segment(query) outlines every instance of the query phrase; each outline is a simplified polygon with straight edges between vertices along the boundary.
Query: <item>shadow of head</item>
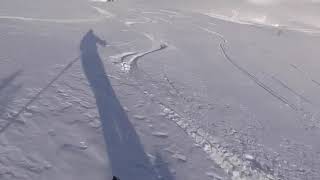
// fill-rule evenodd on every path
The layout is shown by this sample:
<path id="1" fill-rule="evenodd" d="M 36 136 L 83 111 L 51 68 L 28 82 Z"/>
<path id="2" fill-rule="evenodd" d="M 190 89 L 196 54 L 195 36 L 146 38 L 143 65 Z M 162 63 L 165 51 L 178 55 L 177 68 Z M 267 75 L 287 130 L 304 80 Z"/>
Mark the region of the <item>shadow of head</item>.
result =
<path id="1" fill-rule="evenodd" d="M 101 45 L 102 46 L 106 46 L 106 41 L 101 39 L 97 36 L 95 34 L 93 30 L 91 28 L 84 36 L 81 41 L 80 46 L 80 50 L 82 54 L 87 53 L 97 53 L 97 44 Z"/>

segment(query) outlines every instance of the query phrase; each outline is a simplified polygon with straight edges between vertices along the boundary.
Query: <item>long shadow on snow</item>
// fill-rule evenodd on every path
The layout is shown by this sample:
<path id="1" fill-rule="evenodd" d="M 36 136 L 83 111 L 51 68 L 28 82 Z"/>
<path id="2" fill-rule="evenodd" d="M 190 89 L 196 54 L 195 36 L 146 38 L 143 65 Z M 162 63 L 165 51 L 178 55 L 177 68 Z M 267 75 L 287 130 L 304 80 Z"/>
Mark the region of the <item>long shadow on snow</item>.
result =
<path id="1" fill-rule="evenodd" d="M 173 176 L 169 172 L 168 168 L 159 155 L 156 156 L 156 165 L 154 167 L 150 162 L 147 156 L 136 132 L 129 120 L 115 93 L 109 80 L 106 75 L 105 69 L 97 50 L 97 44 L 104 46 L 106 45 L 105 41 L 99 39 L 91 30 L 82 38 L 80 46 L 82 64 L 84 72 L 88 80 L 95 97 L 98 110 L 102 124 L 105 141 L 113 175 L 119 176 L 121 180 L 156 180 L 160 176 L 167 180 L 174 180 Z"/>

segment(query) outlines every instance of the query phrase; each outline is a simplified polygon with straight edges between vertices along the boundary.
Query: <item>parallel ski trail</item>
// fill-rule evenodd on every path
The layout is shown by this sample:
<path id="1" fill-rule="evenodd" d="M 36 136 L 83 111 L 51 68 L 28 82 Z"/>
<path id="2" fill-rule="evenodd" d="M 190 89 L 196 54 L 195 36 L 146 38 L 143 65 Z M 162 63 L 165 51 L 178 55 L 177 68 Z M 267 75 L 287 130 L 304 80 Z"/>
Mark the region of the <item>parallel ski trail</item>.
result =
<path id="1" fill-rule="evenodd" d="M 204 129 L 195 124 L 196 120 L 190 118 L 182 112 L 180 112 L 163 99 L 158 98 L 155 94 L 161 89 L 163 90 L 163 87 L 159 86 L 157 82 L 148 74 L 142 70 L 139 70 L 132 74 L 137 84 L 125 84 L 134 87 L 142 93 L 153 102 L 158 104 L 164 113 L 165 114 L 165 118 L 175 123 L 175 125 L 185 132 L 188 137 L 189 137 L 207 153 L 213 161 L 219 165 L 222 169 L 232 177 L 232 180 L 273 180 L 278 179 L 265 170 L 254 166 L 251 161 L 246 160 L 240 155 L 232 153 L 229 149 L 222 146 L 220 140 L 213 136 Z M 290 106 L 292 109 L 297 110 L 295 106 L 291 104 L 284 98 L 280 96 L 261 82 L 254 76 L 240 66 L 233 62 L 227 54 L 223 46 L 227 42 L 221 34 L 202 27 L 199 27 L 203 30 L 215 35 L 221 40 L 220 47 L 226 58 L 228 57 L 232 64 L 252 79 L 256 83 L 265 90 L 282 102 Z M 131 72 L 133 70 L 137 70 L 136 67 L 138 60 L 148 54 L 164 49 L 166 47 L 161 47 L 157 49 L 146 51 L 146 52 L 134 55 L 129 61 L 123 62 L 122 67 L 124 71 Z M 121 62 L 125 58 L 121 57 Z M 154 40 L 151 36 L 150 41 Z M 126 57 L 130 56 L 128 52 Z M 147 83 L 152 82 L 154 83 Z"/>
<path id="2" fill-rule="evenodd" d="M 241 72 L 248 77 L 260 87 L 264 89 L 266 91 L 271 95 L 286 105 L 288 105 L 292 110 L 297 111 L 298 111 L 298 108 L 288 100 L 284 97 L 280 95 L 257 78 L 256 76 L 252 74 L 234 61 L 228 54 L 225 47 L 227 43 L 227 41 L 222 34 L 218 33 L 219 32 L 212 31 L 204 27 L 198 26 L 200 29 L 211 34 L 212 34 L 222 40 L 222 41 L 219 45 L 222 52 L 226 60 L 228 61 L 236 68 Z"/>
<path id="3" fill-rule="evenodd" d="M 306 98 L 302 95 L 298 93 L 291 88 L 283 82 L 277 78 L 273 76 L 272 75 L 272 79 L 273 79 L 286 89 L 292 93 L 296 96 L 300 98 L 302 100 L 312 105 L 313 104 L 310 100 Z"/>
<path id="4" fill-rule="evenodd" d="M 162 99 L 155 96 L 153 91 L 162 89 L 162 87 L 157 85 L 157 83 L 145 83 L 148 82 L 155 82 L 150 75 L 145 72 L 139 72 L 133 77 L 136 79 L 137 84 L 126 84 L 134 87 L 137 89 L 153 102 L 158 104 L 165 115 L 165 118 L 175 123 L 176 126 L 178 127 L 189 137 L 197 144 L 209 155 L 212 160 L 216 163 L 226 172 L 232 177 L 232 180 L 273 180 L 277 179 L 270 174 L 268 174 L 264 169 L 259 169 L 253 166 L 250 161 L 244 160 L 238 155 L 233 153 L 226 148 L 220 145 L 221 140 L 213 136 L 208 133 L 202 128 L 195 124 L 196 120 L 188 118 L 183 112 L 180 112 L 173 107 Z M 153 86 L 148 88 L 145 84 L 150 84 Z"/>
<path id="5" fill-rule="evenodd" d="M 150 75 L 142 70 L 135 72 L 132 77 L 135 79 L 136 84 L 120 83 L 126 85 L 133 87 L 145 95 L 151 101 L 159 105 L 164 114 L 166 119 L 175 123 L 176 126 L 180 128 L 180 129 L 206 152 L 214 162 L 218 164 L 220 167 L 232 177 L 232 180 L 270 180 L 277 179 L 263 169 L 258 168 L 253 166 L 251 161 L 243 160 L 243 158 L 220 145 L 221 140 L 207 133 L 205 129 L 200 127 L 193 122 L 197 122 L 195 119 L 191 119 L 183 112 L 178 111 L 177 109 L 173 107 L 167 102 L 162 98 L 158 98 L 155 94 L 161 90 L 166 91 Z"/>
<path id="6" fill-rule="evenodd" d="M 292 110 L 297 111 L 298 111 L 298 108 L 288 100 L 284 97 L 275 92 L 275 91 L 266 85 L 262 82 L 256 77 L 252 74 L 250 73 L 245 69 L 239 65 L 234 61 L 233 61 L 227 53 L 224 46 L 226 46 L 225 45 L 221 43 L 220 46 L 221 49 L 225 58 L 226 59 L 235 67 L 252 80 L 259 86 L 269 93 L 271 95 L 286 105 L 288 105 Z"/>
<path id="7" fill-rule="evenodd" d="M 308 73 L 302 70 L 297 66 L 293 64 L 290 64 L 291 68 L 292 67 L 304 75 L 307 79 L 311 81 L 316 85 L 319 87 L 320 87 L 320 82 L 319 82 L 316 80 L 315 80 L 308 75 Z"/>

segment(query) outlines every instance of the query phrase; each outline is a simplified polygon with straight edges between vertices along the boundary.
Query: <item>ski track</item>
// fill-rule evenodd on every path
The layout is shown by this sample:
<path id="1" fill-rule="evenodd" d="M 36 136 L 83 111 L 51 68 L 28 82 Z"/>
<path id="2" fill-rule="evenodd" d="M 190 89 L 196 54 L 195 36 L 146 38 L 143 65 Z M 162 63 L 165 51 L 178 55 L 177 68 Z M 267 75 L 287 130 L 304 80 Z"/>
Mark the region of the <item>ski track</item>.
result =
<path id="1" fill-rule="evenodd" d="M 253 74 L 249 72 L 244 68 L 235 62 L 228 54 L 226 50 L 227 40 L 220 34 L 216 32 L 208 30 L 208 29 L 199 27 L 203 30 L 209 33 L 219 37 L 222 41 L 219 45 L 222 53 L 223 54 L 225 59 L 229 62 L 236 68 L 245 75 L 247 76 L 259 86 L 281 102 L 288 106 L 293 110 L 299 114 L 299 110 L 297 106 L 293 104 L 285 98 L 269 87 L 260 80 Z M 232 179 L 237 179 L 235 180 L 241 179 L 246 180 L 251 179 L 249 180 L 262 179 L 281 179 L 277 177 L 271 172 L 265 171 L 260 169 L 258 165 L 253 168 L 255 176 L 243 176 L 240 178 L 236 177 L 232 174 Z M 282 83 L 279 82 L 283 87 L 287 89 L 292 93 L 312 105 L 312 102 L 292 89 L 282 82 Z M 312 80 L 315 84 L 319 86 L 320 84 L 320 83 L 319 83 L 313 79 L 309 78 L 308 74 L 297 68 L 299 67 L 292 65 L 291 66 L 302 73 L 307 77 Z M 246 163 L 240 163 L 238 164 L 242 167 L 246 167 Z M 224 168 L 224 165 L 221 165 L 222 168 L 226 170 L 226 172 L 229 172 L 229 169 Z M 248 169 L 250 170 L 244 170 L 250 173 L 252 173 L 252 169 Z M 230 168 L 232 172 L 234 168 Z M 237 171 L 236 174 L 240 174 Z M 222 155 L 217 155 L 218 157 Z"/>
<path id="2" fill-rule="evenodd" d="M 169 24 L 173 24 L 173 22 L 164 18 L 160 17 L 153 17 L 153 19 L 164 22 L 165 23 Z"/>
<path id="3" fill-rule="evenodd" d="M 113 46 L 114 47 L 127 46 L 135 42 L 137 40 L 132 40 L 134 41 L 124 42 L 114 42 L 110 44 L 107 44 L 106 47 Z"/>
<path id="4" fill-rule="evenodd" d="M 223 43 L 227 43 L 227 41 L 222 34 L 219 33 L 208 29 L 208 28 L 196 25 L 196 27 L 197 27 L 206 32 L 214 35 L 220 38 L 223 42 Z"/>
<path id="5" fill-rule="evenodd" d="M 254 164 L 260 164 L 257 162 L 253 163 L 252 161 L 244 160 L 238 155 L 234 154 L 227 149 L 221 146 L 218 139 L 212 136 L 203 129 L 201 128 L 194 128 L 197 126 L 190 122 L 195 121 L 185 117 L 180 113 L 177 112 L 167 104 L 163 102 L 159 99 L 153 96 L 148 89 L 140 89 L 145 86 L 141 84 L 136 88 L 141 90 L 145 94 L 153 101 L 158 103 L 162 107 L 162 111 L 166 114 L 166 118 L 172 121 L 180 128 L 209 155 L 211 160 L 218 164 L 222 169 L 232 177 L 232 180 L 274 180 L 278 179 L 271 174 L 262 169 L 258 166 L 254 166 Z M 162 47 L 154 50 L 150 50 L 142 53 L 137 54 L 131 58 L 128 62 L 123 62 L 122 64 L 121 69 L 127 72 L 131 72 L 132 70 L 136 68 L 137 62 L 140 58 L 146 55 L 163 49 Z M 257 78 L 246 71 L 239 66 L 236 65 L 236 67 L 240 67 L 240 70 L 250 77 L 251 79 L 268 92 L 270 93 L 278 99 L 291 107 L 292 109 L 297 109 L 292 105 L 285 99 L 276 94 L 257 79 Z M 215 35 L 217 37 L 223 42 L 220 45 L 223 52 L 226 58 L 229 57 L 226 53 L 222 45 L 223 44 L 227 43 L 226 39 L 220 34 L 203 27 L 197 26 L 202 30 Z M 144 34 L 154 45 L 155 38 L 152 35 Z M 122 62 L 125 56 L 128 57 L 132 55 L 130 53 L 120 55 Z M 231 60 L 232 64 L 235 63 Z"/>
<path id="6" fill-rule="evenodd" d="M 275 180 L 277 178 L 262 169 L 253 166 L 252 162 L 248 160 L 245 160 L 238 155 L 234 154 L 227 149 L 221 146 L 218 139 L 206 132 L 203 128 L 199 128 L 191 122 L 195 121 L 185 116 L 160 99 L 149 95 L 153 94 L 147 89 L 141 89 L 143 84 L 138 85 L 136 84 L 125 84 L 130 86 L 134 86 L 141 91 L 153 101 L 159 104 L 165 115 L 165 118 L 173 122 L 181 129 L 199 146 L 209 155 L 211 160 L 218 164 L 221 168 L 231 176 L 233 180 Z M 242 72 L 249 77 L 257 84 L 279 100 L 293 108 L 286 99 L 278 95 L 272 90 L 247 71 L 235 63 L 227 54 L 224 46 L 226 42 L 225 38 L 220 34 L 203 27 L 198 27 L 201 29 L 218 37 L 224 42 L 219 45 L 225 57 L 229 61 Z M 137 52 L 128 52 L 113 56 L 110 57 L 112 58 L 120 59 L 123 68 L 127 73 L 136 68 L 139 59 L 147 55 L 166 48 L 162 46 L 161 47 L 137 54 Z M 155 47 L 155 38 L 149 34 L 144 34 L 152 43 L 152 47 Z M 47 22 L 46 19 L 32 19 L 23 17 L 19 20 L 32 21 L 43 21 Z M 74 21 L 70 20 L 57 21 L 53 19 L 53 21 L 61 23 L 75 23 Z M 128 62 L 124 62 L 125 58 L 129 57 L 133 56 Z M 109 17 L 113 17 L 107 14 L 103 14 Z M 12 19 L 18 18 L 16 16 Z M 36 99 L 35 97 L 34 99 L 30 104 Z M 117 77 L 116 80 L 120 81 Z"/>
<path id="7" fill-rule="evenodd" d="M 189 18 L 192 16 L 187 16 L 183 14 L 172 10 L 165 9 L 161 9 L 158 11 L 162 12 L 167 13 L 165 14 L 171 18 Z"/>
<path id="8" fill-rule="evenodd" d="M 128 84 L 126 85 L 134 86 L 141 91 L 154 102 L 160 105 L 161 108 L 165 115 L 165 118 L 175 123 L 188 136 L 208 154 L 213 161 L 217 163 L 220 167 L 232 177 L 232 180 L 274 180 L 279 179 L 264 170 L 254 166 L 252 162 L 253 161 L 245 160 L 238 155 L 231 152 L 226 148 L 222 147 L 219 143 L 220 140 L 206 132 L 203 128 L 199 128 L 194 124 L 195 120 L 189 118 L 182 113 L 177 111 L 167 103 L 157 97 L 151 96 L 152 92 L 145 88 L 143 84 Z M 235 67 L 274 97 L 285 104 L 289 106 L 295 111 L 298 109 L 286 99 L 278 94 L 273 90 L 262 82 L 255 76 L 232 60 L 226 51 L 225 47 L 227 42 L 223 35 L 219 33 L 210 30 L 204 27 L 198 26 L 199 28 L 208 33 L 212 34 L 222 40 L 220 44 L 220 48 L 226 60 L 227 60 Z M 132 52 L 128 52 L 113 56 L 111 58 L 119 59 L 122 66 L 122 70 L 129 72 L 135 69 L 139 59 L 147 55 L 167 48 L 167 46 L 161 46 L 157 49 L 153 49 L 155 46 L 155 39 L 152 35 L 144 34 L 148 39 L 152 41 L 152 46 L 151 50 L 142 53 Z M 115 17 L 115 15 L 98 7 L 92 6 L 97 12 L 104 16 L 104 18 L 82 19 L 49 19 L 33 18 L 10 16 L 0 16 L 0 19 L 8 20 L 31 21 L 39 22 L 60 23 L 71 24 L 89 22 L 95 22 L 103 20 L 105 17 L 110 18 Z M 49 88 L 54 81 L 44 88 L 17 113 L 14 117 L 16 118 L 48 88 Z M 146 22 L 140 22 L 126 21 L 125 24 L 129 26 L 130 25 L 140 23 L 144 23 L 153 22 L 149 17 Z M 306 101 L 308 100 L 284 84 L 282 85 L 293 93 Z M 167 10 L 159 10 L 164 12 L 171 13 L 175 15 L 182 15 L 176 12 Z M 15 121 L 9 121 L 8 126 L 0 130 L 1 133 Z M 125 58 L 129 57 L 133 56 L 128 62 L 124 62 Z M 95 1 L 105 2 L 105 0 L 90 0 Z M 114 79 L 120 81 L 118 77 Z M 310 79 L 315 83 L 314 80 Z"/>
<path id="9" fill-rule="evenodd" d="M 139 20 L 131 19 L 133 20 L 128 19 L 123 23 L 128 26 L 129 26 L 137 24 L 141 24 L 152 23 L 153 21 L 152 19 L 145 17 L 142 17 L 144 20 L 137 19 Z"/>
<path id="10" fill-rule="evenodd" d="M 149 51 L 141 52 L 143 53 L 133 52 L 127 52 L 123 53 L 113 56 L 111 56 L 111 58 L 116 59 L 120 59 L 120 61 L 114 63 L 116 64 L 120 63 L 121 65 L 121 70 L 127 72 L 132 72 L 132 71 L 137 69 L 137 64 L 139 59 L 149 54 L 151 54 L 155 52 L 160 51 L 168 47 L 165 43 L 156 43 L 156 39 L 155 38 L 152 34 L 146 33 L 140 33 L 149 40 L 151 41 L 151 47 Z M 128 57 L 131 57 L 129 56 L 134 56 L 127 61 L 123 61 Z M 156 48 L 157 45 L 155 44 L 160 44 L 160 47 Z"/>
<path id="11" fill-rule="evenodd" d="M 220 144 L 220 140 L 212 136 L 208 133 L 202 128 L 194 124 L 195 120 L 187 117 L 183 115 L 183 113 L 177 111 L 167 103 L 153 95 L 153 94 L 149 89 L 145 88 L 145 81 L 140 77 L 137 82 L 140 83 L 134 85 L 130 84 L 130 86 L 134 86 L 153 102 L 157 103 L 161 108 L 167 120 L 174 122 L 176 126 L 183 130 L 187 136 L 191 138 L 197 145 L 201 147 L 203 151 L 209 155 L 210 159 L 214 161 L 217 164 L 227 173 L 232 176 L 232 180 L 277 180 L 273 175 L 269 174 L 264 170 L 258 167 L 262 166 L 257 166 L 258 162 L 250 160 L 244 160 L 239 156 L 231 152 L 226 148 L 222 147 Z M 146 79 L 152 81 L 152 78 L 148 74 L 144 74 Z M 162 89 L 155 84 L 157 83 L 152 83 L 155 89 Z M 138 82 L 142 80 L 142 82 Z"/>
<path id="12" fill-rule="evenodd" d="M 170 15 L 164 13 L 158 12 L 142 12 L 142 14 L 147 14 L 156 15 L 151 18 L 156 21 L 156 20 L 161 21 L 165 23 L 172 24 L 173 22 L 163 17 L 160 16 L 168 16 L 170 18 L 174 18 L 172 17 L 174 16 Z"/>
<path id="13" fill-rule="evenodd" d="M 140 13 L 145 14 L 149 14 L 153 15 L 151 14 L 155 15 L 166 16 L 170 18 L 179 18 L 188 17 L 186 16 L 185 16 L 179 13 L 173 11 L 160 9 L 159 11 L 144 11 Z"/>
<path id="14" fill-rule="evenodd" d="M 147 55 L 155 52 L 160 51 L 168 47 L 166 46 L 161 46 L 157 49 L 151 50 L 137 55 L 133 57 L 133 58 L 129 60 L 129 62 L 131 69 L 134 68 L 138 67 L 137 66 L 137 63 L 139 59 Z"/>
<path id="15" fill-rule="evenodd" d="M 163 15 L 167 15 L 165 13 L 157 12 L 149 11 L 145 11 L 141 13 L 144 14 L 150 14 Z"/>
<path id="16" fill-rule="evenodd" d="M 227 53 L 225 47 L 227 43 L 227 41 L 222 34 L 218 33 L 219 32 L 212 31 L 204 27 L 199 26 L 197 27 L 204 31 L 214 35 L 218 37 L 222 40 L 222 43 L 219 44 L 221 50 L 226 60 L 227 60 L 235 67 L 239 70 L 245 75 L 247 76 L 252 80 L 259 86 L 262 88 L 274 97 L 286 105 L 287 105 L 296 112 L 298 109 L 295 105 L 291 103 L 284 97 L 283 97 L 272 89 L 259 80 L 256 76 L 252 74 L 238 64 L 233 60 L 231 58 Z"/>
<path id="17" fill-rule="evenodd" d="M 154 35 L 147 33 L 140 33 L 149 40 L 151 41 L 152 45 L 151 49 L 155 47 L 156 45 L 156 40 L 154 36 Z"/>
<path id="18" fill-rule="evenodd" d="M 320 81 L 319 83 L 316 79 L 315 81 L 314 79 L 310 77 L 308 73 L 302 70 L 297 66 L 293 64 L 290 64 L 290 66 L 294 68 L 296 70 L 303 74 L 306 78 L 307 79 L 311 81 L 316 85 L 319 87 L 320 87 Z"/>
<path id="19" fill-rule="evenodd" d="M 286 89 L 299 98 L 304 101 L 312 105 L 313 103 L 302 95 L 298 93 L 291 88 L 279 79 L 273 76 L 272 75 L 272 79 L 276 81 L 277 82 Z"/>
<path id="20" fill-rule="evenodd" d="M 102 15 L 106 18 L 114 18 L 116 15 L 106 10 L 95 6 L 90 6 L 98 12 L 98 13 Z"/>
<path id="21" fill-rule="evenodd" d="M 298 109 L 294 104 L 290 103 L 287 99 L 276 92 L 268 86 L 266 85 L 255 76 L 239 65 L 234 61 L 230 58 L 225 49 L 225 44 L 222 44 L 221 42 L 220 47 L 226 59 L 227 60 L 235 67 L 252 80 L 259 86 L 269 93 L 271 95 L 286 105 L 288 105 L 292 110 L 297 111 L 298 111 Z"/>
<path id="22" fill-rule="evenodd" d="M 219 144 L 219 140 L 209 134 L 202 128 L 198 128 L 193 124 L 194 120 L 188 118 L 181 113 L 177 111 L 169 105 L 158 98 L 151 96 L 152 93 L 147 89 L 141 89 L 143 84 L 138 85 L 136 84 L 125 84 L 130 86 L 134 86 L 148 96 L 153 101 L 159 104 L 167 119 L 173 122 L 181 129 L 197 144 L 209 155 L 212 160 L 216 163 L 226 172 L 232 177 L 232 180 L 267 180 L 278 179 L 262 169 L 255 167 L 253 167 L 252 162 L 248 161 L 233 153 Z M 272 90 L 261 82 L 254 76 L 238 65 L 227 55 L 224 46 L 227 42 L 224 37 L 220 34 L 203 27 L 198 27 L 201 29 L 218 37 L 224 42 L 219 45 L 225 57 L 229 61 L 242 72 L 252 79 L 257 84 L 278 99 L 289 106 L 294 109 L 293 105 L 290 105 L 287 100 L 277 94 Z M 135 69 L 139 59 L 147 55 L 167 48 L 167 46 L 161 46 L 156 49 L 151 48 L 151 50 L 137 54 L 137 52 L 129 52 L 114 56 L 111 58 L 120 58 L 120 62 L 124 71 L 129 72 Z M 55 23 L 78 23 L 100 21 L 102 18 L 90 19 L 72 19 L 74 20 L 46 19 L 32 18 L 8 16 L 0 16 L 0 19 L 6 19 L 26 21 L 52 22 Z M 35 101 L 39 95 L 52 85 L 50 84 L 44 88 L 23 108 L 19 112 L 15 117 L 18 117 L 29 105 Z M 92 7 L 95 9 L 101 14 L 109 18 L 114 17 L 114 15 L 97 7 Z M 152 43 L 153 48 L 155 45 L 155 38 L 149 34 L 144 34 Z M 125 22 L 126 25 L 130 25 L 138 23 L 147 23 L 152 21 L 149 17 L 146 22 Z M 4 131 L 14 121 L 10 121 L 7 127 L 0 130 L 0 133 Z M 128 62 L 124 62 L 124 59 L 131 56 L 133 56 Z"/>
<path id="23" fill-rule="evenodd" d="M 203 130 L 201 130 L 202 134 L 191 132 L 192 126 L 188 128 L 189 125 L 186 125 L 178 121 L 177 125 L 178 125 L 185 130 L 187 134 L 197 141 L 201 142 L 200 144 L 204 151 L 208 153 L 212 159 L 224 169 L 227 173 L 231 174 L 233 180 L 256 180 L 275 179 L 279 179 L 272 174 L 263 170 L 258 168 L 260 166 L 254 167 L 250 166 L 250 162 L 248 165 L 248 161 L 244 161 L 237 155 L 233 154 L 226 149 L 222 147 L 215 143 L 214 138 Z M 232 64 L 236 68 L 245 75 L 255 82 L 255 83 L 281 102 L 289 106 L 292 110 L 297 111 L 298 109 L 295 105 L 291 103 L 285 98 L 281 96 L 269 87 L 262 82 L 255 76 L 239 65 L 234 61 L 230 57 L 227 53 L 225 48 L 227 41 L 222 34 L 208 29 L 204 27 L 198 26 L 199 28 L 208 33 L 212 34 L 216 37 L 218 37 L 221 41 L 219 45 L 222 52 L 226 60 Z M 197 140 L 197 138 L 200 139 L 202 140 Z"/>
<path id="24" fill-rule="evenodd" d="M 34 18 L 18 16 L 0 16 L 0 19 L 5 20 L 25 21 L 28 22 L 38 22 L 53 23 L 70 24 L 88 23 L 91 22 L 98 22 L 103 20 L 103 18 L 99 17 L 100 18 L 82 19 L 50 19 Z"/>
<path id="25" fill-rule="evenodd" d="M 198 127 L 194 124 L 195 120 L 187 118 L 183 113 L 178 112 L 173 108 L 169 105 L 151 94 L 154 94 L 144 87 L 145 82 L 137 84 L 126 84 L 130 86 L 133 86 L 144 94 L 151 99 L 151 101 L 155 102 L 159 104 L 166 118 L 167 119 L 173 122 L 181 129 L 185 132 L 188 137 L 189 137 L 209 155 L 210 159 L 216 163 L 227 173 L 232 176 L 232 180 L 276 180 L 277 178 L 267 172 L 259 166 L 255 166 L 259 162 L 253 162 L 248 160 L 244 160 L 239 156 L 229 151 L 228 149 L 221 146 L 218 139 L 208 133 L 202 128 Z M 161 49 L 159 49 L 147 51 L 147 52 L 139 54 L 133 57 L 129 62 L 133 62 L 145 55 Z M 146 79 L 152 80 L 150 76 L 146 74 Z M 156 86 L 156 83 L 151 83 L 155 86 Z M 155 88 L 161 88 L 160 86 Z M 139 81 L 140 79 L 136 79 Z"/>
<path id="26" fill-rule="evenodd" d="M 173 11 L 165 9 L 161 9 L 158 11 L 166 13 L 168 14 L 168 13 L 173 15 L 182 16 L 183 16 L 183 15 L 175 11 Z"/>
<path id="27" fill-rule="evenodd" d="M 115 59 L 117 61 L 113 62 L 116 64 L 121 63 L 123 63 L 125 59 L 126 58 L 130 56 L 135 55 L 138 53 L 136 52 L 124 52 L 126 53 L 117 54 L 119 55 L 110 56 L 111 59 Z"/>
<path id="28" fill-rule="evenodd" d="M 121 57 L 122 62 L 121 65 L 121 69 L 126 72 L 132 72 L 132 71 L 137 69 L 137 63 L 139 59 L 147 55 L 155 52 L 160 51 L 168 47 L 165 45 L 161 45 L 159 48 L 151 50 L 141 53 L 135 55 L 127 62 L 125 62 L 123 61 L 125 57 L 128 57 L 134 54 L 132 53 L 133 54 L 128 54 L 125 56 Z"/>

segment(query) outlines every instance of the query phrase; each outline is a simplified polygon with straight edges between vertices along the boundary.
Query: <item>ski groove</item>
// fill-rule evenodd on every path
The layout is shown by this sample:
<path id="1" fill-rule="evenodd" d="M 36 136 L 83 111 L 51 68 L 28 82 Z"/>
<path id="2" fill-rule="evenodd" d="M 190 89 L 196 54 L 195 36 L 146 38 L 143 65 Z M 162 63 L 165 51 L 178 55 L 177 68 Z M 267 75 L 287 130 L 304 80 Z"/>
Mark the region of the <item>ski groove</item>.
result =
<path id="1" fill-rule="evenodd" d="M 150 101 L 155 103 L 159 105 L 165 115 L 166 119 L 172 122 L 180 129 L 198 145 L 205 152 L 209 155 L 211 160 L 217 164 L 228 174 L 231 176 L 232 180 L 275 180 L 279 179 L 272 174 L 256 165 L 255 164 L 259 163 L 255 161 L 254 165 L 252 161 L 247 160 L 239 155 L 233 153 L 228 149 L 222 146 L 221 145 L 221 140 L 213 136 L 208 133 L 202 128 L 193 123 L 195 120 L 189 118 L 182 113 L 178 112 L 177 110 L 167 103 L 153 95 L 152 90 L 149 88 L 145 87 L 146 82 L 145 84 L 144 80 L 153 82 L 152 78 L 148 73 L 143 74 L 139 73 L 135 78 L 138 84 L 126 84 L 134 87 L 146 96 Z M 127 62 L 122 62 L 122 70 L 127 70 L 125 71 L 130 72 L 136 68 L 137 63 L 140 58 L 146 55 L 165 48 L 160 47 L 160 48 L 142 53 L 138 54 L 133 57 Z M 250 77 L 263 88 L 285 103 L 291 105 L 286 100 L 281 97 L 279 97 L 273 91 L 269 89 L 252 75 L 246 71 L 243 71 L 248 73 L 249 77 Z M 218 33 L 214 33 L 207 29 L 202 29 L 217 36 L 225 43 L 227 42 L 223 36 Z M 157 86 L 157 83 L 152 83 L 153 88 L 157 89 L 162 88 Z M 168 79 L 165 79 L 168 84 L 172 87 L 172 84 L 168 82 Z M 221 44 L 221 48 L 223 48 L 222 43 Z M 228 57 L 227 53 L 224 55 Z M 141 75 L 145 77 L 144 79 Z M 294 106 L 290 108 L 294 108 Z"/>
<path id="2" fill-rule="evenodd" d="M 139 59 L 149 54 L 151 54 L 155 52 L 160 51 L 168 47 L 166 46 L 168 45 L 162 44 L 159 48 L 151 50 L 144 52 L 138 54 L 136 53 L 128 54 L 122 57 L 121 58 L 121 62 L 120 60 L 121 65 L 121 69 L 126 72 L 132 72 L 132 71 L 137 69 L 137 64 Z M 127 62 L 124 61 L 125 58 L 130 56 L 134 55 L 129 61 Z M 133 54 L 137 54 L 135 55 Z"/>
<path id="3" fill-rule="evenodd" d="M 155 102 L 160 105 L 161 108 L 165 115 L 165 118 L 175 123 L 175 125 L 179 128 L 189 137 L 197 144 L 201 147 L 203 151 L 209 155 L 210 159 L 216 163 L 227 173 L 232 176 L 232 180 L 277 180 L 273 175 L 269 174 L 262 169 L 256 168 L 250 161 L 242 160 L 238 155 L 234 154 L 227 149 L 220 145 L 220 140 L 209 134 L 204 129 L 193 124 L 193 120 L 186 117 L 181 113 L 177 111 L 170 105 L 164 102 L 158 98 L 154 96 L 150 96 L 151 93 L 146 89 L 142 89 L 143 85 L 142 84 L 137 87 L 139 89 L 150 98 L 152 102 Z"/>
<path id="4" fill-rule="evenodd" d="M 289 106 L 292 110 L 297 111 L 298 111 L 298 109 L 295 105 L 291 103 L 284 97 L 283 97 L 277 93 L 269 87 L 262 82 L 255 76 L 242 67 L 234 61 L 232 59 L 227 53 L 225 47 L 225 46 L 227 43 L 227 41 L 222 34 L 219 33 L 200 26 L 197 27 L 204 31 L 214 35 L 221 39 L 223 41 L 219 43 L 220 48 L 226 60 L 228 61 L 241 72 L 248 77 L 256 84 L 262 88 L 266 91 L 271 95 L 283 103 Z"/>
<path id="5" fill-rule="evenodd" d="M 307 73 L 302 70 L 298 68 L 299 67 L 293 64 L 290 64 L 291 68 L 292 67 L 301 73 L 308 79 L 318 86 L 319 88 L 320 86 L 320 82 L 318 82 L 318 81 L 311 78 Z"/>
<path id="6" fill-rule="evenodd" d="M 303 100 L 304 101 L 312 105 L 313 103 L 302 95 L 298 93 L 292 89 L 290 87 L 280 80 L 273 76 L 272 75 L 272 79 L 273 79 L 286 89 L 292 93 L 296 96 Z"/>
<path id="7" fill-rule="evenodd" d="M 273 90 L 262 82 L 255 76 L 239 65 L 234 61 L 230 58 L 226 51 L 223 43 L 220 43 L 220 47 L 225 58 L 227 60 L 235 67 L 245 75 L 249 77 L 253 82 L 262 88 L 266 91 L 271 95 L 283 103 L 289 106 L 292 110 L 297 111 L 298 111 L 298 109 L 295 105 L 291 103 L 284 97 L 280 95 Z"/>
<path id="8" fill-rule="evenodd" d="M 226 148 L 220 145 L 221 140 L 213 136 L 208 133 L 202 128 L 194 124 L 194 120 L 187 117 L 182 112 L 178 112 L 177 110 L 167 103 L 153 95 L 153 94 L 149 89 L 145 88 L 145 82 L 139 82 L 139 79 L 136 79 L 138 84 L 132 84 L 129 86 L 133 86 L 147 97 L 150 101 L 155 103 L 159 105 L 166 119 L 172 122 L 180 129 L 189 137 L 199 146 L 200 146 L 205 153 L 209 155 L 210 159 L 219 165 L 225 172 L 231 176 L 232 180 L 278 180 L 274 176 L 255 164 L 260 164 L 254 160 L 255 163 L 249 160 L 245 160 L 238 155 L 233 153 Z M 151 76 L 145 73 L 145 80 L 153 81 Z M 153 83 L 154 88 L 158 89 L 162 87 L 157 86 Z"/>

